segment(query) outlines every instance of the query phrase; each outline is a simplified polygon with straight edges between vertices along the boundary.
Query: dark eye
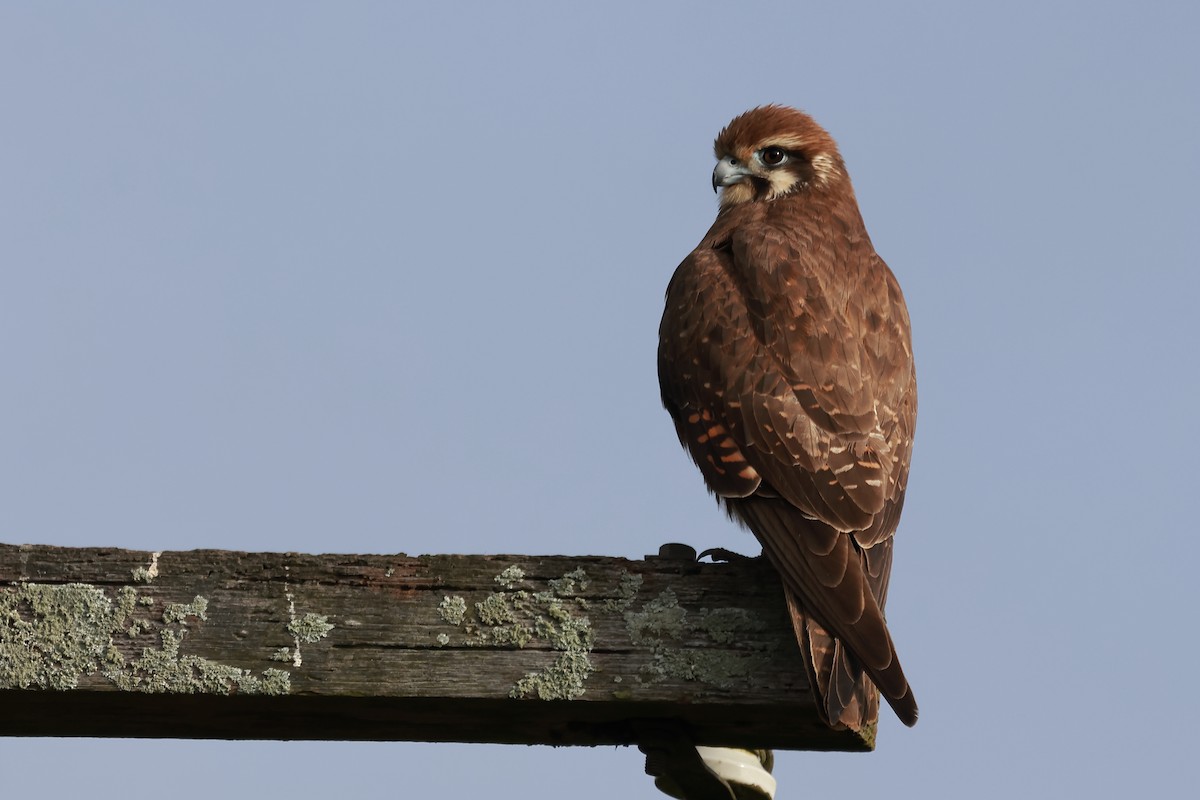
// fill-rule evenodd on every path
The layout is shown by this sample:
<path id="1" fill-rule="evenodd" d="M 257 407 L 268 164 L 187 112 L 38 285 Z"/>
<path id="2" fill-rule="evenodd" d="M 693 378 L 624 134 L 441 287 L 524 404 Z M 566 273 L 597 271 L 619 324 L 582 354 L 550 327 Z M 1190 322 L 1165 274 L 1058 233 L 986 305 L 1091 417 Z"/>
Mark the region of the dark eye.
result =
<path id="1" fill-rule="evenodd" d="M 761 158 L 764 164 L 768 166 L 777 166 L 785 162 L 788 157 L 786 152 L 781 148 L 777 146 L 769 146 L 761 151 Z"/>

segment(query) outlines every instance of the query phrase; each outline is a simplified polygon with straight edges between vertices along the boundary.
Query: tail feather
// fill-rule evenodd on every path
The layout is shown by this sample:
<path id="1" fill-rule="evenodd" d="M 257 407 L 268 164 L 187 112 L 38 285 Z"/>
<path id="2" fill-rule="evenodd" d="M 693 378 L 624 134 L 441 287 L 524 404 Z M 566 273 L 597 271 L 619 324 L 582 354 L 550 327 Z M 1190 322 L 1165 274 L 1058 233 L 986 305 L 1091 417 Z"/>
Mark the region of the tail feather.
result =
<path id="1" fill-rule="evenodd" d="M 866 678 L 862 667 L 855 662 L 843 646 L 817 622 L 804 612 L 793 592 L 785 590 L 789 613 L 809 676 L 810 685 L 816 687 L 817 707 L 824 721 L 832 727 L 859 730 L 877 718 L 879 693 L 873 682 Z"/>
<path id="2" fill-rule="evenodd" d="M 918 709 L 890 637 L 879 600 L 886 596 L 890 560 L 891 538 L 879 542 L 869 551 L 858 547 L 852 536 L 808 517 L 782 498 L 755 496 L 725 500 L 730 511 L 754 532 L 783 580 L 790 615 L 821 712 L 830 725 L 860 729 L 877 718 L 880 691 L 902 722 L 910 726 L 916 723 Z"/>

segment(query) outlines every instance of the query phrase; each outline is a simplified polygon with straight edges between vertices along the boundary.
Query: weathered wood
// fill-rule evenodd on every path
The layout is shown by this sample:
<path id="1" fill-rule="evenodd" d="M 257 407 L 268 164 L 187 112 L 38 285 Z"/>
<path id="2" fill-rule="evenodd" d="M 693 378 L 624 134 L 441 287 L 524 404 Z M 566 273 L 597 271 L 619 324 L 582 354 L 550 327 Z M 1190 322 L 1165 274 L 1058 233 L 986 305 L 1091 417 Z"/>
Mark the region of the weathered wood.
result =
<path id="1" fill-rule="evenodd" d="M 0 735 L 456 741 L 585 745 L 634 743 L 648 726 L 680 723 L 699 744 L 848 751 L 871 749 L 871 737 L 828 730 L 817 718 L 774 573 L 763 563 L 701 564 L 688 560 L 499 555 L 318 555 L 214 551 L 142 552 L 114 549 L 0 545 Z"/>

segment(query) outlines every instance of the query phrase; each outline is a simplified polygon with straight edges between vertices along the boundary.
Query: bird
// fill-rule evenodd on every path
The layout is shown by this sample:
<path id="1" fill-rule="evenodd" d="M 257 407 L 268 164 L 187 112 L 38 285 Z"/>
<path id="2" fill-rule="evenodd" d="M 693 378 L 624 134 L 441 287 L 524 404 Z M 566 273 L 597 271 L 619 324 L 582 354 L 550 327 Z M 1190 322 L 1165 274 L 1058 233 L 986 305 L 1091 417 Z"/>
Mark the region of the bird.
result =
<path id="1" fill-rule="evenodd" d="M 720 195 L 716 222 L 679 266 L 668 283 L 658 345 L 658 369 L 662 401 L 673 420 L 678 437 L 727 514 L 755 534 L 768 561 L 780 575 L 788 610 L 820 717 L 831 729 L 860 731 L 877 723 L 880 692 L 904 725 L 916 724 L 918 709 L 884 617 L 896 532 L 905 496 L 916 420 L 917 396 L 909 314 L 897 278 L 873 249 L 842 157 L 833 138 L 808 114 L 787 106 L 765 104 L 735 117 L 716 137 L 712 186 Z"/>

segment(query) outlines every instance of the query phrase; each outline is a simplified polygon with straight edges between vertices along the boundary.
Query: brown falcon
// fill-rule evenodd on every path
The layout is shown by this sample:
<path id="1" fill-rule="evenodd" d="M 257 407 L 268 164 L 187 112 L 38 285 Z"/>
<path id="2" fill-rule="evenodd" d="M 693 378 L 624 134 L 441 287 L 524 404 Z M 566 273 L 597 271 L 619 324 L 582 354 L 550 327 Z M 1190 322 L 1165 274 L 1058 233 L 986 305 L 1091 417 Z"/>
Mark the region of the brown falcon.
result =
<path id="1" fill-rule="evenodd" d="M 908 475 L 917 404 L 909 318 L 899 284 L 868 238 L 842 158 L 830 135 L 803 112 L 771 104 L 736 117 L 716 138 L 713 187 L 721 190 L 720 209 L 712 228 L 676 271 L 668 287 L 657 359 L 662 396 L 680 438 L 727 512 L 754 532 L 783 581 L 787 604 L 821 714 L 832 727 L 859 729 L 877 719 L 879 691 L 906 725 L 914 724 L 919 713 L 884 619 L 893 545 Z"/>

